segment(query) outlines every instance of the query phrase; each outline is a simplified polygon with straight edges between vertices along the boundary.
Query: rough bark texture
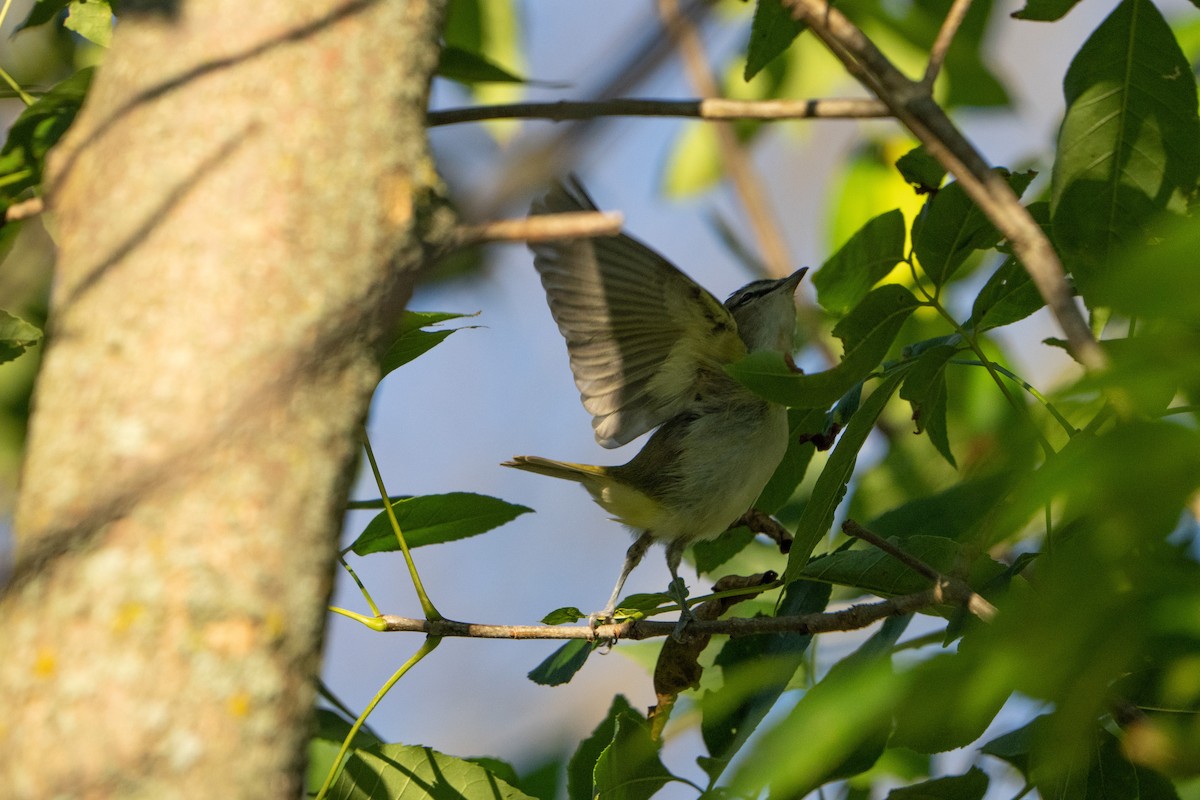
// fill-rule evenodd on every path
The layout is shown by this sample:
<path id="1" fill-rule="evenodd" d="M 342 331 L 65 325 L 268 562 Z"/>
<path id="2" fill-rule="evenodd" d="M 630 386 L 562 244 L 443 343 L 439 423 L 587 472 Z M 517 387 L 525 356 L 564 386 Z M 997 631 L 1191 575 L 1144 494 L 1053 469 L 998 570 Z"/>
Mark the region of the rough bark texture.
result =
<path id="1" fill-rule="evenodd" d="M 401 307 L 438 215 L 429 213 L 435 180 L 422 126 L 428 78 L 435 65 L 441 0 L 279 0 L 267 3 L 197 0 L 179 3 L 129 3 L 84 111 L 53 161 L 50 191 L 60 248 L 47 357 L 39 379 L 16 522 L 18 553 L 14 578 L 0 601 L 0 796 L 8 798 L 93 797 L 297 797 L 339 524 L 363 418 L 378 375 L 375 354 L 384 328 Z"/>

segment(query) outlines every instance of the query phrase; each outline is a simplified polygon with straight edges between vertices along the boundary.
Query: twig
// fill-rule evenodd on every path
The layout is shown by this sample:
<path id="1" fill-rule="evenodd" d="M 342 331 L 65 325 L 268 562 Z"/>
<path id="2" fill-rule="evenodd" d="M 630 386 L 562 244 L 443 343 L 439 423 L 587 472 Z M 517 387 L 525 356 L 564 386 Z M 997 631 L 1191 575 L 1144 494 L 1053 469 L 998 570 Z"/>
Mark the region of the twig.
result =
<path id="1" fill-rule="evenodd" d="M 996 174 L 930 96 L 928 88 L 905 77 L 851 21 L 824 0 L 782 0 L 793 16 L 804 21 L 856 78 L 872 91 L 958 181 L 968 195 L 1009 242 L 1060 326 L 1075 358 L 1088 369 L 1101 370 L 1108 362 L 1076 305 L 1059 258 L 1039 225 L 1033 220 L 1002 176 Z"/>
<path id="2" fill-rule="evenodd" d="M 833 98 L 798 100 L 740 100 L 713 97 L 700 99 L 679 100 L 624 98 L 590 101 L 572 101 L 532 102 L 476 106 L 428 111 L 426 119 L 429 127 L 497 119 L 543 119 L 553 121 L 582 120 L 619 116 L 642 117 L 682 117 L 715 120 L 757 119 L 764 120 L 828 118 L 835 119 L 874 118 L 891 116 L 891 111 L 881 101 L 864 98 Z"/>
<path id="3" fill-rule="evenodd" d="M 5 222 L 11 222 L 30 218 L 44 212 L 44 200 L 40 197 L 34 197 L 13 204 L 5 210 L 4 218 Z"/>
<path id="4" fill-rule="evenodd" d="M 793 271 L 787 245 L 758 175 L 730 122 L 718 122 L 714 126 L 724 170 L 734 188 L 757 240 L 769 273 L 773 277 L 784 277 Z M 682 15 L 678 0 L 658 0 L 659 14 L 682 56 L 686 73 L 694 90 L 703 97 L 717 97 L 720 92 L 695 24 Z"/>
<path id="5" fill-rule="evenodd" d="M 742 618 L 719 620 L 694 620 L 688 624 L 687 633 L 737 635 L 789 632 L 812 634 L 860 629 L 885 618 L 907 614 L 946 603 L 946 596 L 939 587 L 872 603 L 859 604 L 837 611 L 794 616 Z M 424 620 L 384 614 L 381 618 L 382 630 L 425 633 L 432 636 L 501 639 L 547 639 L 558 640 L 579 639 L 603 641 L 621 639 L 637 640 L 668 636 L 677 628 L 677 621 L 634 620 L 598 626 L 489 625 L 445 620 Z"/>
<path id="6" fill-rule="evenodd" d="M 602 212 L 586 211 L 539 215 L 523 218 L 496 221 L 480 224 L 459 226 L 454 238 L 456 247 L 490 241 L 547 241 L 561 239 L 619 235 L 623 222 L 623 215 L 618 212 Z"/>
<path id="7" fill-rule="evenodd" d="M 949 48 L 961 24 L 970 8 L 971 0 L 954 0 L 931 48 L 926 70 L 922 83 L 927 90 L 931 89 L 943 65 Z"/>
<path id="8" fill-rule="evenodd" d="M 842 526 L 843 532 L 850 536 L 867 542 L 891 556 L 922 576 L 934 582 L 934 590 L 942 595 L 945 599 L 963 602 L 971 612 L 984 621 L 991 621 L 996 616 L 996 609 L 992 604 L 972 590 L 961 580 L 944 575 L 920 559 L 908 553 L 852 520 L 846 520 Z"/>

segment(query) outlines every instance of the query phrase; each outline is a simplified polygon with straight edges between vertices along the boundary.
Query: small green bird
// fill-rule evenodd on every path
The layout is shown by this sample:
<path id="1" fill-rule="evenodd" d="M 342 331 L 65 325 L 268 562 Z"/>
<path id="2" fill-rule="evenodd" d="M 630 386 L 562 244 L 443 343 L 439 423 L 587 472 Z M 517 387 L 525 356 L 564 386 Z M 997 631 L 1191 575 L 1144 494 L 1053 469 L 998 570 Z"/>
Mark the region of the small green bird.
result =
<path id="1" fill-rule="evenodd" d="M 786 407 L 762 399 L 726 374 L 724 367 L 757 350 L 773 350 L 791 356 L 796 318 L 794 293 L 806 269 L 779 280 L 756 280 L 733 293 L 723 305 L 659 254 L 630 236 L 563 240 L 531 245 L 552 315 L 566 341 L 571 367 L 584 407 L 592 414 L 596 440 L 606 448 L 616 448 L 657 427 L 641 451 L 623 466 L 595 466 L 520 455 L 502 465 L 580 483 L 614 519 L 641 533 L 626 554 L 624 566 L 607 605 L 596 617 L 611 620 L 624 583 L 654 540 L 665 540 L 673 591 L 687 614 L 678 568 L 684 550 L 691 542 L 716 538 L 750 508 L 785 455 L 788 429 Z M 531 207 L 532 214 L 596 210 L 596 206 L 576 179 L 557 185 Z"/>

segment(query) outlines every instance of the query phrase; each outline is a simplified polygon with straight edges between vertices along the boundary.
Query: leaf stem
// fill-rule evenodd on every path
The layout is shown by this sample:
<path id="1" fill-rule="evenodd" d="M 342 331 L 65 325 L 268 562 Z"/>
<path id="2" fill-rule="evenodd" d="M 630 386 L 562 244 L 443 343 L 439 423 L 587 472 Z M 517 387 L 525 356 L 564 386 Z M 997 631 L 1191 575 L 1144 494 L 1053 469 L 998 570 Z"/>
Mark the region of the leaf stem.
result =
<path id="1" fill-rule="evenodd" d="M 349 574 L 360 590 L 373 613 L 376 617 L 381 616 L 381 611 L 374 602 L 368 591 L 353 569 L 345 559 L 344 553 L 339 555 L 339 561 L 343 567 Z"/>
<path id="2" fill-rule="evenodd" d="M 1074 436 L 1081 431 L 1068 420 L 1057 409 L 1052 402 L 1033 386 L 1022 378 L 1001 365 L 993 362 L 992 365 L 996 371 L 1017 383 L 1046 408 L 1046 409 L 1055 419 L 1069 436 Z M 953 360 L 953 363 L 970 366 L 976 366 L 987 367 L 983 361 L 960 360 Z"/>
<path id="3" fill-rule="evenodd" d="M 364 448 L 379 490 L 383 505 L 404 557 L 415 589 L 425 617 L 430 620 L 437 621 L 444 619 L 434 606 L 425 590 L 400 527 L 372 450 L 365 426 L 361 431 Z"/>
<path id="4" fill-rule="evenodd" d="M 442 638 L 429 636 L 415 654 L 407 660 L 382 686 L 357 718 L 345 738 L 329 772 L 316 796 L 316 800 L 324 800 L 335 779 L 341 771 L 345 757 L 355 737 L 369 715 L 401 677 L 434 649 L 440 642 Z"/>
<path id="5" fill-rule="evenodd" d="M 388 626 L 386 621 L 379 615 L 372 617 L 360 614 L 349 610 L 334 606 L 329 606 L 328 611 L 342 615 L 361 623 L 375 631 L 380 632 L 387 630 Z"/>

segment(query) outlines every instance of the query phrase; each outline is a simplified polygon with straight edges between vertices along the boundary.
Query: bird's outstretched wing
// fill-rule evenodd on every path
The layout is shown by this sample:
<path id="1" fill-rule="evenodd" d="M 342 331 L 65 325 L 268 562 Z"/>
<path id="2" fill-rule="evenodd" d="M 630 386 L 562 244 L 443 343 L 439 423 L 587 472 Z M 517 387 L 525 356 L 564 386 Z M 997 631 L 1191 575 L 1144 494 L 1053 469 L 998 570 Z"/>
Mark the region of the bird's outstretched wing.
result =
<path id="1" fill-rule="evenodd" d="M 617 447 L 664 423 L 693 403 L 699 382 L 712 379 L 722 365 L 734 361 L 746 352 L 731 315 L 711 294 L 654 251 L 632 237 L 621 235 L 533 244 L 534 258 L 553 316 L 567 344 L 571 367 L 586 410 L 592 414 L 596 439 L 603 447 Z M 531 207 L 532 214 L 596 210 L 596 206 L 575 179 L 556 185 Z"/>

